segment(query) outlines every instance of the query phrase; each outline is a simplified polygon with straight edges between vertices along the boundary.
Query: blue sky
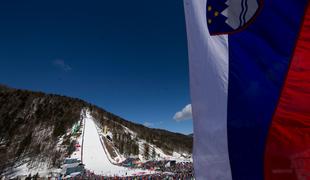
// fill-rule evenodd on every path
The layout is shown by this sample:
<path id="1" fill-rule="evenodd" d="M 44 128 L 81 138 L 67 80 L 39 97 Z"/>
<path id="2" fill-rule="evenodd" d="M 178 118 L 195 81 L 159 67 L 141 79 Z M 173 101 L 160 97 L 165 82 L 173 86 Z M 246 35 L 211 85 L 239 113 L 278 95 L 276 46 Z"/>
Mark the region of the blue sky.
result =
<path id="1" fill-rule="evenodd" d="M 81 98 L 129 120 L 148 125 L 152 127 L 166 129 L 187 134 L 192 132 L 192 120 L 177 121 L 173 119 L 175 113 L 190 103 L 186 37 L 185 24 L 182 0 L 173 0 L 145 1 L 141 0 L 133 1 L 110 1 L 102 0 L 92 1 L 64 0 L 32 1 L 13 0 L 0 2 L 0 83 L 15 87 L 64 95 Z"/>

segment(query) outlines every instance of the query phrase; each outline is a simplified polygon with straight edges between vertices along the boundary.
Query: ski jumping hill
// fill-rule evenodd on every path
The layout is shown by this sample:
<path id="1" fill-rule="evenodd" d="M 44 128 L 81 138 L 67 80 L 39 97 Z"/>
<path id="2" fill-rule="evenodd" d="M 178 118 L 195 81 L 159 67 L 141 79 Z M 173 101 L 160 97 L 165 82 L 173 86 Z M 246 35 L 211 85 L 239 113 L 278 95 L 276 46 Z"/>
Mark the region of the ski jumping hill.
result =
<path id="1" fill-rule="evenodd" d="M 66 158 L 76 158 L 81 160 L 85 164 L 85 168 L 98 174 L 115 175 L 134 174 L 143 170 L 130 170 L 119 165 L 128 158 L 132 158 L 139 159 L 142 163 L 151 160 L 182 160 L 186 161 L 191 159 L 192 137 L 159 129 L 153 129 L 126 120 L 103 109 L 79 99 L 57 95 L 23 90 L 13 89 L 6 86 L 0 85 L 0 174 L 12 177 L 19 175 L 23 175 L 34 174 L 38 172 L 43 175 L 58 171 Z"/>

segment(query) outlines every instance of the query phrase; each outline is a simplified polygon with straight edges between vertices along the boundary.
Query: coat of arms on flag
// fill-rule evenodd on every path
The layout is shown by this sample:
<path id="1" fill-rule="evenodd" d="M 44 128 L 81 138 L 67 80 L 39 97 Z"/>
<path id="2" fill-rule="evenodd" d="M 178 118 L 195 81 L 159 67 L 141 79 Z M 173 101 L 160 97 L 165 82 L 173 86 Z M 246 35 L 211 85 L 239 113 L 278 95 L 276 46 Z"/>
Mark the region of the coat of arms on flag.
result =
<path id="1" fill-rule="evenodd" d="M 260 10 L 263 4 L 263 0 L 208 0 L 206 7 L 208 28 L 211 35 L 227 34 L 241 30 L 248 25 L 253 21 Z"/>

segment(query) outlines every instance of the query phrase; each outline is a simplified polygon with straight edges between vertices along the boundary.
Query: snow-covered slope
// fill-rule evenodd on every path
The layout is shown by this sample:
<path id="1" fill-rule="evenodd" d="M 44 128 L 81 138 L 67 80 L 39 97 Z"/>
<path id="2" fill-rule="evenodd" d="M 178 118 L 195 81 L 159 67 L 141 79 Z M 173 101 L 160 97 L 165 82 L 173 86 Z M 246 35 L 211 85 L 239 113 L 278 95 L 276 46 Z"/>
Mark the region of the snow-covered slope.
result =
<path id="1" fill-rule="evenodd" d="M 119 166 L 112 164 L 108 158 L 108 157 L 105 150 L 104 149 L 104 143 L 101 143 L 99 134 L 98 133 L 96 125 L 94 121 L 94 118 L 91 116 L 89 111 L 87 111 L 84 120 L 83 120 L 85 128 L 84 129 L 83 151 L 83 155 L 82 159 L 86 169 L 92 171 L 96 174 L 109 175 L 117 175 L 121 176 L 130 175 L 138 172 L 153 173 L 145 170 L 137 169 L 134 170 Z"/>
<path id="2" fill-rule="evenodd" d="M 140 138 L 137 133 L 125 126 L 116 122 L 115 123 L 119 125 L 124 133 L 125 134 L 133 140 L 135 140 L 135 142 L 138 146 L 139 150 L 139 154 L 135 156 L 129 155 L 131 157 L 138 157 L 142 163 L 150 160 L 167 160 L 188 161 L 192 161 L 191 154 L 186 153 L 176 152 L 175 151 L 170 154 L 165 153 L 161 148 L 150 142 L 148 142 L 144 139 Z M 112 158 L 108 153 L 108 159 L 114 163 L 117 163 L 122 161 L 125 160 L 128 155 L 121 154 L 120 152 L 116 151 L 116 157 Z M 97 130 L 99 134 L 99 136 L 104 137 L 108 136 L 107 135 L 103 133 L 102 129 L 105 124 L 100 124 L 97 119 L 93 118 L 98 125 L 99 126 L 96 125 Z M 149 148 L 149 153 L 148 151 L 149 158 L 145 158 L 145 146 L 146 144 Z M 155 158 L 152 157 L 153 150 L 154 148 L 155 154 Z M 116 149 L 118 148 L 114 147 L 112 148 Z M 105 151 L 107 151 L 106 148 L 105 146 Z"/>
<path id="3" fill-rule="evenodd" d="M 104 162 L 99 161 L 99 164 L 109 161 L 108 168 L 117 169 L 113 173 L 118 172 L 124 169 L 116 165 L 128 158 L 135 158 L 139 157 L 142 162 L 153 160 L 153 157 L 145 158 L 145 143 L 149 148 L 148 156 L 152 156 L 152 150 L 155 149 L 156 159 L 170 159 L 177 158 L 185 152 L 185 156 L 189 157 L 191 152 L 192 138 L 188 137 L 184 135 L 159 129 L 152 129 L 144 126 L 124 119 L 99 107 L 88 103 L 79 99 L 56 95 L 37 92 L 0 87 L 0 124 L 0 176 L 4 174 L 11 177 L 17 175 L 40 174 L 45 175 L 53 172 L 57 173 L 63 163 L 65 158 L 76 158 L 84 161 L 84 155 L 95 154 L 103 154 L 82 149 L 83 140 L 88 141 L 84 143 L 100 143 L 104 144 L 101 149 L 105 158 Z M 84 130 L 87 127 L 92 127 L 90 132 L 96 132 L 96 141 L 93 142 L 83 138 L 89 131 Z M 73 132 L 76 126 L 82 126 L 77 131 Z M 93 164 L 85 163 L 88 169 Z M 104 173 L 105 169 L 100 168 L 99 171 Z"/>

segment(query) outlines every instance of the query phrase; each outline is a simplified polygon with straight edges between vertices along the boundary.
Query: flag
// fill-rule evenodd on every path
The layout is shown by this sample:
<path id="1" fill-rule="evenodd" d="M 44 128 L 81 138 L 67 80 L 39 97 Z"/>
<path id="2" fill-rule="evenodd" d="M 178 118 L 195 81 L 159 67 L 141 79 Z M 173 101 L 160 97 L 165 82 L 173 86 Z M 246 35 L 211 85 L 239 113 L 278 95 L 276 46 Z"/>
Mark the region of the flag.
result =
<path id="1" fill-rule="evenodd" d="M 309 0 L 184 0 L 189 57 L 190 81 L 194 126 L 194 148 L 193 152 L 195 175 L 197 180 L 281 180 L 310 179 L 310 13 Z"/>

